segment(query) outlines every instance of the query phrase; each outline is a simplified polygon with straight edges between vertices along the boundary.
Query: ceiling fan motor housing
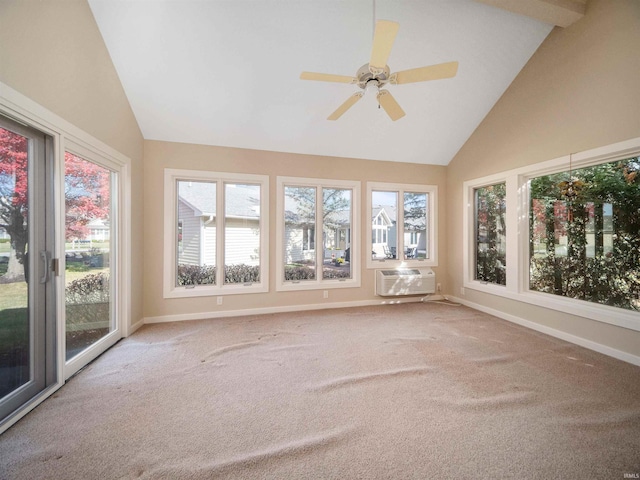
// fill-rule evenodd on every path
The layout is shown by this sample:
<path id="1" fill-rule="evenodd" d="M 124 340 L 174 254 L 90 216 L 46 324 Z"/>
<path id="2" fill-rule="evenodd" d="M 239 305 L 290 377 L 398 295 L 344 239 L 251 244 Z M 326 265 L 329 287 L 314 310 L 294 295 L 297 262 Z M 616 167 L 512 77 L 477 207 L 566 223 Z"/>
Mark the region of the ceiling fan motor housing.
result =
<path id="1" fill-rule="evenodd" d="M 377 86 L 381 87 L 389 82 L 390 74 L 390 70 L 388 66 L 389 65 L 385 65 L 384 70 L 380 73 L 375 74 L 371 72 L 369 62 L 361 67 L 357 72 L 355 76 L 357 79 L 357 83 L 360 88 L 366 89 L 369 82 L 377 82 Z"/>

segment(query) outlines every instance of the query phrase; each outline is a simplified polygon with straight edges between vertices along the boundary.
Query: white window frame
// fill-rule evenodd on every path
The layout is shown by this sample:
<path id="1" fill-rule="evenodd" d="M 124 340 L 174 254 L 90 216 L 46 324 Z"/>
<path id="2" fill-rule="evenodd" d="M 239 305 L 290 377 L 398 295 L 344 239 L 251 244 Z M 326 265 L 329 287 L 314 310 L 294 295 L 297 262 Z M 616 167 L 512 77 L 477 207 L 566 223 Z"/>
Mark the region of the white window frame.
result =
<path id="1" fill-rule="evenodd" d="M 640 313 L 619 308 L 530 290 L 529 285 L 529 182 L 531 178 L 567 171 L 569 167 L 569 155 L 547 161 L 468 181 L 463 183 L 463 287 L 466 288 L 522 302 L 536 305 L 633 330 L 640 331 Z M 486 186 L 506 181 L 506 286 L 485 283 L 474 279 L 475 266 L 474 205 L 474 189 Z M 576 169 L 601 164 L 640 155 L 640 137 L 633 139 L 578 153 L 572 155 L 572 168 Z"/>
<path id="2" fill-rule="evenodd" d="M 276 291 L 291 291 L 361 287 L 360 271 L 361 246 L 360 237 L 360 188 L 361 183 L 357 181 L 277 176 L 276 264 Z M 284 238 L 285 226 L 284 216 L 285 202 L 285 190 L 286 186 L 299 187 L 311 187 L 316 189 L 315 261 L 317 266 L 322 266 L 324 261 L 323 222 L 321 211 L 323 204 L 322 194 L 323 188 L 332 189 L 347 189 L 352 190 L 351 207 L 352 211 L 351 224 L 351 238 L 350 245 L 352 246 L 350 259 L 351 271 L 351 278 L 339 279 L 322 279 L 322 269 L 317 269 L 316 279 L 297 282 L 285 281 L 284 276 L 284 260 L 285 242 Z"/>
<path id="3" fill-rule="evenodd" d="M 378 182 L 367 182 L 367 200 L 366 243 L 369 251 L 365 252 L 367 260 L 366 264 L 368 269 L 438 266 L 438 252 L 437 237 L 438 187 L 434 185 L 405 184 Z M 370 250 L 373 243 L 372 204 L 372 191 L 388 191 L 398 193 L 398 202 L 396 216 L 397 233 L 396 248 L 398 259 L 373 259 Z M 427 208 L 427 238 L 428 246 L 427 250 L 428 258 L 422 259 L 404 259 L 404 192 L 409 193 L 423 193 L 428 195 Z"/>
<path id="4" fill-rule="evenodd" d="M 257 293 L 269 292 L 269 257 L 268 242 L 269 210 L 268 206 L 269 192 L 269 176 L 262 175 L 239 174 L 181 169 L 165 169 L 164 174 L 164 254 L 163 277 L 163 298 L 177 298 Z M 177 265 L 176 257 L 177 247 L 177 181 L 190 181 L 198 182 L 216 182 L 216 281 L 216 285 L 176 286 Z M 245 284 L 224 284 L 225 222 L 225 188 L 223 188 L 226 183 L 249 184 L 260 185 L 260 282 Z"/>

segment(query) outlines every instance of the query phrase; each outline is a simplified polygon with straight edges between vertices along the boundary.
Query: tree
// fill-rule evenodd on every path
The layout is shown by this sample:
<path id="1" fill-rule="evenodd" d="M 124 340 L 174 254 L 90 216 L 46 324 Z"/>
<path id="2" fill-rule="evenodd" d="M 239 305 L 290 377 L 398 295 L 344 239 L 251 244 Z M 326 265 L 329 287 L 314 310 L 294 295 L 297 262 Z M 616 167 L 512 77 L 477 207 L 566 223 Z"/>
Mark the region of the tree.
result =
<path id="1" fill-rule="evenodd" d="M 28 185 L 28 139 L 6 129 L 0 128 L 0 225 L 9 235 L 10 250 L 7 271 L 0 279 L 0 283 L 10 283 L 24 280 L 25 266 L 27 262 L 28 222 L 28 202 L 29 198 Z M 65 224 L 65 235 L 68 240 L 86 237 L 88 232 L 87 224 L 94 218 L 108 219 L 110 187 L 110 171 L 69 153 L 65 153 L 65 207 L 66 211 Z"/>
<path id="2" fill-rule="evenodd" d="M 27 138 L 0 127 L 0 227 L 6 231 L 10 238 L 10 246 L 9 259 L 6 273 L 0 278 L 0 282 L 7 283 L 24 280 L 24 268 L 27 239 L 28 239 L 27 211 L 27 185 L 28 181 L 27 174 L 27 167 L 28 151 Z"/>
<path id="3" fill-rule="evenodd" d="M 109 220 L 110 190 L 110 172 L 106 169 L 67 152 L 65 156 L 65 236 L 68 241 L 86 238 L 89 233 L 87 225 L 93 219 Z"/>
<path id="4" fill-rule="evenodd" d="M 640 170 L 639 157 L 625 159 L 584 168 L 572 172 L 571 176 L 577 187 L 574 195 L 568 196 L 565 188 L 569 180 L 566 173 L 557 174 L 534 178 L 531 183 L 530 241 L 532 246 L 530 285 L 531 289 L 639 311 L 640 279 L 640 180 L 637 175 Z M 555 253 L 555 241 L 561 237 L 566 237 L 566 252 Z M 546 242 L 546 252 L 533 251 L 533 244 Z M 546 234 L 541 233 L 540 225 L 545 225 Z"/>
<path id="5" fill-rule="evenodd" d="M 506 231 L 506 223 L 505 219 L 506 209 L 506 183 L 500 183 L 476 189 L 475 193 L 476 203 L 476 278 L 481 281 L 505 285 L 506 281 L 505 269 L 506 265 L 505 239 Z"/>

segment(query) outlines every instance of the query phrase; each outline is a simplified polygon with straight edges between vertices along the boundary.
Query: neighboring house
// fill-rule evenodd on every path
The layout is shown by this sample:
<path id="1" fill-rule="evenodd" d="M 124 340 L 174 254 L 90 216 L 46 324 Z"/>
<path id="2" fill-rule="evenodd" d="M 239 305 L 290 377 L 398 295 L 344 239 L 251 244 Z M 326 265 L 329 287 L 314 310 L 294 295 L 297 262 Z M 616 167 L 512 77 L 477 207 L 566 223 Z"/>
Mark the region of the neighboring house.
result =
<path id="1" fill-rule="evenodd" d="M 397 210 L 395 206 L 389 205 L 378 205 L 372 207 L 372 256 L 375 258 L 397 258 Z M 426 241 L 427 237 L 424 219 L 409 218 L 405 218 L 403 242 L 405 250 L 405 256 L 413 258 L 426 256 Z"/>
<path id="2" fill-rule="evenodd" d="M 296 213 L 298 209 L 295 200 L 285 196 L 285 260 L 286 264 L 295 263 L 314 262 L 316 257 L 316 228 L 315 219 Z M 323 220 L 324 226 L 322 238 L 324 253 L 323 259 L 328 260 L 335 258 L 345 257 L 345 250 L 350 247 L 351 237 L 351 210 L 337 210 L 328 214 Z"/>
<path id="3" fill-rule="evenodd" d="M 216 231 L 216 196 L 213 184 L 204 182 L 188 182 L 184 181 L 179 183 L 178 202 L 178 260 L 179 264 L 200 265 L 216 265 L 215 257 L 217 236 Z M 260 233 L 260 203 L 259 192 L 250 186 L 232 185 L 226 184 L 225 199 L 225 265 L 245 264 L 254 266 L 259 264 Z"/>
<path id="4" fill-rule="evenodd" d="M 395 255 L 397 247 L 396 236 L 396 206 L 387 205 L 372 206 L 372 256 L 375 258 L 385 258 L 390 255 Z"/>
<path id="5" fill-rule="evenodd" d="M 86 240 L 104 242 L 110 240 L 110 227 L 108 221 L 98 218 L 94 218 L 86 225 L 89 230 L 89 233 Z"/>

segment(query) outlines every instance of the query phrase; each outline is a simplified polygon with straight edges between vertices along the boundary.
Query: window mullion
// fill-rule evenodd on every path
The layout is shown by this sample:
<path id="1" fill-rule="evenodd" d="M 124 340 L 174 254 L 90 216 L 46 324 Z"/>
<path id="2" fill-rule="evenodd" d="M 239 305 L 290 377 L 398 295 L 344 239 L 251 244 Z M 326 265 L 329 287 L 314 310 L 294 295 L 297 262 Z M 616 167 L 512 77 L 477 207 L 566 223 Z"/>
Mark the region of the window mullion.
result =
<path id="1" fill-rule="evenodd" d="M 524 188 L 520 189 L 522 195 L 518 195 L 519 180 L 517 175 L 511 175 L 506 180 L 506 210 L 505 214 L 506 230 L 506 290 L 516 293 L 522 288 L 521 262 L 519 260 L 526 252 L 528 257 L 528 195 Z"/>
<path id="2" fill-rule="evenodd" d="M 405 207 L 404 190 L 401 189 L 397 191 L 398 199 L 397 199 L 396 228 L 396 233 L 395 231 L 396 239 L 396 260 L 405 261 L 404 232 L 404 213 Z"/>
<path id="3" fill-rule="evenodd" d="M 324 193 L 322 185 L 317 185 L 316 190 L 315 219 L 315 233 L 316 261 L 316 283 L 321 283 L 323 278 L 324 246 L 324 221 L 323 217 L 324 213 L 324 208 L 323 195 Z"/>
<path id="4" fill-rule="evenodd" d="M 216 250 L 215 254 L 216 262 L 216 285 L 220 288 L 224 286 L 225 272 L 224 256 L 225 248 L 225 206 L 224 202 L 225 194 L 225 182 L 221 179 L 215 180 L 216 186 Z"/>

